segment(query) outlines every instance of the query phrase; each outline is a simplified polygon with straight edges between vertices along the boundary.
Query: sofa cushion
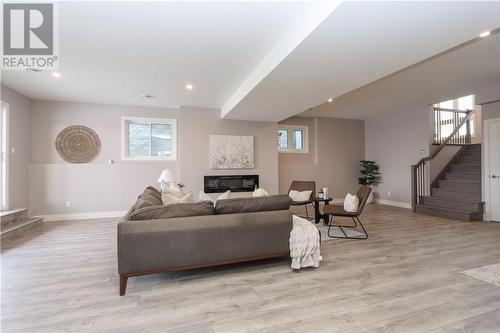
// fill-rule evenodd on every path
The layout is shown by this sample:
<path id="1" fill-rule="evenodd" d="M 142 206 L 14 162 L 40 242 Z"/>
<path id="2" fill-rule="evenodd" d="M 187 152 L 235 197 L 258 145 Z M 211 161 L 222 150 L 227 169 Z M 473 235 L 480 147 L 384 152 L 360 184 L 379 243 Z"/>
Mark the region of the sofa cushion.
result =
<path id="1" fill-rule="evenodd" d="M 289 196 L 285 195 L 271 195 L 271 196 L 252 198 L 237 198 L 222 200 L 218 200 L 215 207 L 215 214 L 230 214 L 265 211 L 286 210 L 290 208 L 291 200 Z"/>
<path id="2" fill-rule="evenodd" d="M 135 209 L 138 209 L 151 206 L 160 205 L 162 204 L 161 196 L 161 192 L 155 188 L 150 186 L 148 186 L 144 191 L 138 198 L 135 204 Z"/>
<path id="3" fill-rule="evenodd" d="M 159 219 L 179 217 L 197 216 L 210 215 L 214 215 L 214 205 L 210 202 L 202 202 L 198 203 L 182 203 L 167 205 L 159 205 L 146 207 L 134 210 L 133 212 L 129 212 L 126 217 L 127 220 L 144 220 Z"/>

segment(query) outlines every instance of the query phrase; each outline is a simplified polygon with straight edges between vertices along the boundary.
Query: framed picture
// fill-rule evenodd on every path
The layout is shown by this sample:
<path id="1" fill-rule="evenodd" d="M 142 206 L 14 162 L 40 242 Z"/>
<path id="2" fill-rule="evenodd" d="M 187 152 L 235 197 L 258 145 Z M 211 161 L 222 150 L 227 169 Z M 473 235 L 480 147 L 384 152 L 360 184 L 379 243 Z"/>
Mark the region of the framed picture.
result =
<path id="1" fill-rule="evenodd" d="M 253 136 L 218 135 L 210 135 L 210 168 L 215 169 L 250 169 L 254 168 L 254 140 Z"/>

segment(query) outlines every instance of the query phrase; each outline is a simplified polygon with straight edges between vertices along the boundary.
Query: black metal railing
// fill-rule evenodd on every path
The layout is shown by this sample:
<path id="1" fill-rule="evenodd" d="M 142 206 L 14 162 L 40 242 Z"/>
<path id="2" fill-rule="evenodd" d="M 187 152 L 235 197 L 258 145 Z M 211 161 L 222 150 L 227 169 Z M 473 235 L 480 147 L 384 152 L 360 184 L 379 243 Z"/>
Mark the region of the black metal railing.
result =
<path id="1" fill-rule="evenodd" d="M 473 112 L 472 110 L 457 110 L 434 107 L 433 114 L 433 125 L 434 131 L 433 144 L 442 144 L 467 116 L 469 114 Z M 465 126 L 461 127 L 459 131 L 456 131 L 454 135 L 448 140 L 448 144 L 457 144 L 459 145 L 471 143 L 471 129 L 470 116 L 465 123 Z"/>
<path id="2" fill-rule="evenodd" d="M 419 160 L 416 165 L 411 165 L 412 211 L 416 212 L 416 205 L 420 204 L 423 196 L 430 194 L 430 178 L 429 180 L 430 163 L 447 144 L 454 144 L 465 145 L 471 143 L 470 124 L 470 119 L 474 113 L 471 110 L 463 111 L 438 108 L 434 108 L 435 130 L 434 142 L 440 146 L 431 154 Z M 443 132 L 441 126 L 436 126 L 436 124 L 448 124 L 447 114 L 443 119 L 443 112 L 453 112 L 450 122 L 453 127 L 450 131 L 446 127 L 447 136 L 442 140 Z M 465 132 L 465 134 L 459 134 Z"/>

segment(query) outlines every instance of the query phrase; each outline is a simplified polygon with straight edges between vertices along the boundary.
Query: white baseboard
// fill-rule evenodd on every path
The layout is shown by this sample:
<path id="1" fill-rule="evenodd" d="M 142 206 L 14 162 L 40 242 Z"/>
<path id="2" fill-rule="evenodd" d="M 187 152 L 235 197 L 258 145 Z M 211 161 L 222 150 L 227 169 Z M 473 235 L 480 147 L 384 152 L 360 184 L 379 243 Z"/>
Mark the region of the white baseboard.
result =
<path id="1" fill-rule="evenodd" d="M 97 212 L 77 213 L 63 214 L 43 215 L 35 216 L 38 217 L 43 218 L 45 222 L 60 221 L 78 220 L 89 219 L 110 218 L 123 217 L 127 211 L 104 211 L 102 212 Z"/>
<path id="2" fill-rule="evenodd" d="M 381 199 L 377 199 L 376 201 L 375 199 L 375 203 L 379 204 L 392 206 L 404 208 L 411 209 L 411 203 L 393 201 Z"/>

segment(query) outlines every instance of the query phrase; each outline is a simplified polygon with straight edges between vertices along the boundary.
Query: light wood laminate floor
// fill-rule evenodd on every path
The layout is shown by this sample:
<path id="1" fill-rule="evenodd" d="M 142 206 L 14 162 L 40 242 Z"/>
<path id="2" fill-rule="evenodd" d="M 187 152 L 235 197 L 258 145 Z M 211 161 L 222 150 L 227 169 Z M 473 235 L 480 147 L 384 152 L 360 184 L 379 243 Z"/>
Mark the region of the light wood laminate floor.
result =
<path id="1" fill-rule="evenodd" d="M 464 222 L 422 215 L 412 215 L 409 210 L 376 205 L 367 207 L 362 218 L 370 236 L 368 240 L 329 240 L 322 243 L 323 261 L 319 269 L 308 269 L 295 273 L 290 270 L 288 259 L 282 259 L 134 278 L 130 278 L 126 296 L 118 297 L 118 277 L 116 265 L 116 219 L 109 219 L 44 223 L 43 229 L 32 231 L 21 238 L 2 243 L 1 325 L 4 332 L 242 332 L 500 332 L 500 287 L 463 275 L 460 271 L 500 262 L 500 224 L 481 222 Z"/>

